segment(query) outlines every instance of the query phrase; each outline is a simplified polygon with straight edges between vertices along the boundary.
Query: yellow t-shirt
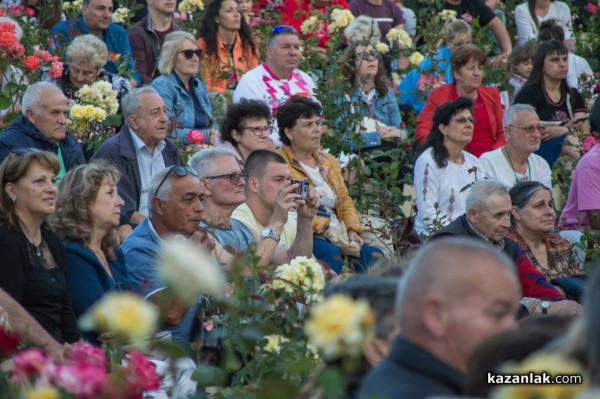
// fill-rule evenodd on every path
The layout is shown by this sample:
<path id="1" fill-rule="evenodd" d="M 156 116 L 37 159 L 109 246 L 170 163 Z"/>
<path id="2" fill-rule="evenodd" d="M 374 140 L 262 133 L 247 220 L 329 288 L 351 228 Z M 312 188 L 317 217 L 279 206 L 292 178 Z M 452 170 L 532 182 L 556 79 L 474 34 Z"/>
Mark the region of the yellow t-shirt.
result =
<path id="1" fill-rule="evenodd" d="M 254 217 L 249 207 L 244 203 L 237 207 L 232 214 L 232 218 L 241 221 L 251 228 L 255 230 L 260 234 L 266 227 L 259 224 Z M 297 214 L 294 212 L 288 212 L 288 221 L 284 226 L 279 244 L 280 245 L 285 248 L 290 248 L 295 239 L 297 230 Z"/>

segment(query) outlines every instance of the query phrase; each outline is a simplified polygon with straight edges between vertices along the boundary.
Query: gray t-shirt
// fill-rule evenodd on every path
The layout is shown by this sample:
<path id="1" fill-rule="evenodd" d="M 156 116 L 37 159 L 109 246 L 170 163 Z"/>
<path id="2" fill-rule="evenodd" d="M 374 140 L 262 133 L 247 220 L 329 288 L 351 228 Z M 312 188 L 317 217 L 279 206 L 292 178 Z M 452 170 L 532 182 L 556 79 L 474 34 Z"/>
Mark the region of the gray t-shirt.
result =
<path id="1" fill-rule="evenodd" d="M 225 248 L 229 247 L 236 253 L 247 253 L 250 245 L 255 242 L 254 237 L 250 229 L 242 222 L 235 219 L 230 219 L 230 226 L 227 228 L 219 228 L 210 226 L 203 221 L 200 223 L 200 227 L 204 228 L 216 239 L 219 244 Z"/>

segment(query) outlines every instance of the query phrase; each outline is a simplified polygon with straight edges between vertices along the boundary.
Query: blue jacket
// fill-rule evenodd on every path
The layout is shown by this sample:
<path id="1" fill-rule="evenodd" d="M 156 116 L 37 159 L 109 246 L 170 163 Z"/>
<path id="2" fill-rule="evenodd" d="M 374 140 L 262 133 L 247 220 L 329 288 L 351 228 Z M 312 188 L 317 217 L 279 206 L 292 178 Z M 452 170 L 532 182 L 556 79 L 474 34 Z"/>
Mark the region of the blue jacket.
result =
<path id="1" fill-rule="evenodd" d="M 175 127 L 172 133 L 172 137 L 178 139 L 179 143 L 186 144 L 191 143 L 185 138 L 189 131 L 194 128 L 195 122 L 194 104 L 191 95 L 183 88 L 174 72 L 168 75 L 161 75 L 152 82 L 151 86 L 155 88 L 162 98 L 167 109 L 167 114 L 170 120 L 175 119 L 179 127 Z M 200 102 L 201 106 L 204 112 L 209 126 L 212 122 L 212 110 L 206 86 L 200 79 L 193 77 L 191 84 Z M 205 143 L 208 143 L 208 128 L 201 130 L 205 135 Z"/>
<path id="2" fill-rule="evenodd" d="M 138 85 L 141 85 L 139 74 L 135 67 L 131 48 L 126 30 L 116 23 L 110 23 L 108 27 L 99 38 L 108 46 L 109 58 L 103 68 L 112 73 L 118 74 L 118 64 L 111 59 L 110 53 L 116 53 L 122 58 L 127 56 L 127 71 L 134 71 L 131 77 L 137 81 Z M 77 20 L 66 20 L 58 23 L 50 32 L 51 45 L 49 47 L 49 51 L 54 50 L 54 47 L 70 43 L 75 37 L 91 33 L 85 23 L 83 16 L 81 14 Z"/>
<path id="3" fill-rule="evenodd" d="M 68 171 L 79 165 L 86 163 L 80 144 L 72 136 L 67 133 L 64 140 L 60 141 L 58 145 L 50 141 L 24 116 L 22 116 L 7 128 L 0 136 L 0 163 L 7 157 L 13 149 L 24 148 L 35 148 L 40 150 L 49 151 L 57 154 L 59 145 L 60 146 L 65 168 Z"/>

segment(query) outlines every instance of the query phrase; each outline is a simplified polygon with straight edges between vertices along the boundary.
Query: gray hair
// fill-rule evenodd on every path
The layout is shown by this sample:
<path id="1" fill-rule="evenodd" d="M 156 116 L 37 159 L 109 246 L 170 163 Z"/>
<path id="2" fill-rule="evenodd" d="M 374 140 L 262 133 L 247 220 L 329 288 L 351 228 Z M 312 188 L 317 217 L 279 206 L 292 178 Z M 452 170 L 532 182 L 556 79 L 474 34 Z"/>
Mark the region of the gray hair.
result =
<path id="1" fill-rule="evenodd" d="M 528 111 L 533 113 L 537 115 L 536 109 L 529 104 L 514 104 L 509 107 L 504 113 L 502 122 L 504 127 L 515 124 L 518 118 L 518 113 L 524 111 Z"/>
<path id="2" fill-rule="evenodd" d="M 225 156 L 230 156 L 235 159 L 234 153 L 230 150 L 226 148 L 222 147 L 215 147 L 213 148 L 206 149 L 196 152 L 188 161 L 188 165 L 195 169 L 199 174 L 200 178 L 213 174 L 214 170 L 213 160 L 220 157 Z"/>
<path id="3" fill-rule="evenodd" d="M 487 209 L 487 202 L 490 196 L 495 195 L 509 195 L 506 187 L 500 182 L 493 180 L 479 180 L 474 183 L 470 189 L 465 202 L 465 209 L 470 209 L 483 210 Z"/>
<path id="4" fill-rule="evenodd" d="M 100 70 L 104 65 L 108 56 L 108 52 L 106 44 L 96 36 L 91 34 L 85 34 L 87 35 L 78 36 L 68 45 L 66 52 L 66 58 L 69 63 L 76 62 L 84 62 L 88 63 L 97 70 Z"/>
<path id="5" fill-rule="evenodd" d="M 0 17 L 0 23 L 10 23 L 14 25 L 15 29 L 15 33 L 16 39 L 20 42 L 23 36 L 23 31 L 18 22 L 13 19 L 9 17 L 3 16 L 4 17 Z"/>
<path id="6" fill-rule="evenodd" d="M 381 33 L 377 22 L 372 18 L 365 15 L 361 15 L 353 20 L 344 30 L 344 35 L 348 42 L 350 44 L 358 42 L 367 42 L 374 46 L 381 41 Z"/>
<path id="7" fill-rule="evenodd" d="M 445 23 L 442 29 L 443 37 L 444 37 L 443 42 L 447 45 L 454 44 L 454 42 L 459 35 L 466 34 L 471 34 L 472 32 L 470 25 L 465 21 L 461 19 L 453 18 L 449 18 Z"/>
<path id="8" fill-rule="evenodd" d="M 128 120 L 129 116 L 137 114 L 140 100 L 140 98 L 142 95 L 150 93 L 155 94 L 160 97 L 160 95 L 153 87 L 149 86 L 144 86 L 142 87 L 131 90 L 128 94 L 123 97 L 121 101 L 125 123 L 128 124 Z"/>
<path id="9" fill-rule="evenodd" d="M 165 177 L 170 173 L 170 167 L 167 167 L 156 175 L 153 179 L 148 191 L 148 202 L 149 210 L 152 210 L 152 200 L 156 198 L 162 201 L 168 201 L 171 195 L 172 191 L 172 182 L 173 176 L 177 176 L 173 173 L 171 173 L 172 176 Z M 160 190 L 158 189 L 160 184 Z"/>
<path id="10" fill-rule="evenodd" d="M 54 83 L 50 82 L 40 81 L 42 82 L 37 82 L 29 86 L 25 92 L 22 99 L 22 114 L 26 115 L 27 110 L 31 110 L 35 114 L 37 114 L 41 107 L 40 101 L 43 96 L 43 92 L 48 90 L 57 92 L 66 99 L 63 92 Z"/>
<path id="11" fill-rule="evenodd" d="M 182 43 L 187 40 L 198 46 L 195 38 L 191 33 L 184 31 L 175 31 L 166 35 L 164 43 L 163 43 L 159 57 L 157 68 L 161 74 L 168 75 L 172 73 L 175 67 L 177 54 Z"/>

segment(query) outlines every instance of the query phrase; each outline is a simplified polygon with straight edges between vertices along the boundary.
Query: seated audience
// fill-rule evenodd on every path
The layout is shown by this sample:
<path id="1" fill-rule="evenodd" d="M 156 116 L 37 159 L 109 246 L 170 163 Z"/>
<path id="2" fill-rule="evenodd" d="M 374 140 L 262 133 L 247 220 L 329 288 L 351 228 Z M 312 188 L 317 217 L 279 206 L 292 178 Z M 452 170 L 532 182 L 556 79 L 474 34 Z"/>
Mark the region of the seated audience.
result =
<path id="1" fill-rule="evenodd" d="M 535 54 L 536 48 L 534 45 L 527 43 L 515 47 L 508 58 L 506 67 L 509 77 L 508 82 L 511 87 L 509 89 L 509 95 L 510 105 L 514 104 L 514 98 L 519 91 L 526 82 L 530 75 L 533 67 L 533 61 Z"/>
<path id="2" fill-rule="evenodd" d="M 258 48 L 252 36 L 252 32 L 245 19 L 241 15 L 240 6 L 236 0 L 214 0 L 209 3 L 204 12 L 203 18 L 200 24 L 198 45 L 202 52 L 202 76 L 209 92 L 223 93 L 235 89 L 239 81 L 244 73 L 259 66 Z"/>
<path id="3" fill-rule="evenodd" d="M 515 104 L 506 110 L 503 119 L 504 132 L 506 140 L 505 146 L 489 152 L 482 154 L 479 160 L 487 178 L 496 180 L 509 189 L 517 183 L 524 181 L 538 181 L 550 189 L 552 188 L 550 167 L 544 159 L 534 153 L 540 147 L 543 128 L 534 108 L 527 104 Z"/>
<path id="4" fill-rule="evenodd" d="M 510 226 L 510 217 L 512 210 L 511 199 L 506 189 L 501 183 L 490 180 L 482 180 L 477 182 L 472 186 L 466 201 L 466 213 L 430 238 L 437 239 L 448 236 L 463 236 L 482 241 L 492 246 L 499 252 L 503 252 L 513 261 L 518 273 L 523 297 L 521 303 L 528 313 L 542 313 L 541 301 L 552 301 L 552 305 L 548 312 L 560 314 L 577 314 L 581 313 L 581 307 L 578 303 L 568 300 L 553 286 L 549 283 L 544 275 L 539 272 L 516 243 L 506 237 Z M 521 311 L 526 312 L 522 307 Z"/>
<path id="5" fill-rule="evenodd" d="M 89 164 L 80 166 L 70 171 L 60 183 L 57 201 L 57 211 L 51 216 L 51 224 L 64 243 L 69 279 L 71 300 L 76 317 L 80 317 L 108 291 L 127 291 L 130 287 L 124 255 L 118 244 L 118 239 L 115 227 L 119 226 L 120 212 L 124 202 L 117 192 L 117 184 L 120 178 L 120 172 L 116 167 L 104 162 L 96 161 Z M 99 335 L 92 333 L 86 334 L 86 339 L 94 343 L 110 343 L 111 339 L 118 338 L 108 331 Z"/>
<path id="6" fill-rule="evenodd" d="M 518 44 L 524 44 L 529 41 L 533 41 L 537 40 L 540 29 L 540 25 L 546 20 L 554 19 L 565 32 L 565 39 L 569 40 L 572 36 L 572 21 L 570 8 L 565 2 L 552 0 L 528 0 L 515 7 L 514 14 L 518 37 Z"/>
<path id="7" fill-rule="evenodd" d="M 161 75 L 152 82 L 152 86 L 162 98 L 166 107 L 169 121 L 169 137 L 173 137 L 179 144 L 213 144 L 216 132 L 212 128 L 212 112 L 210 102 L 205 84 L 197 77 L 201 53 L 193 34 L 183 31 L 176 31 L 168 34 L 165 38 L 158 63 L 158 68 Z"/>
<path id="8" fill-rule="evenodd" d="M 0 247 L 0 276 L 0 287 L 26 309 L 46 331 L 59 343 L 70 343 L 78 341 L 80 336 L 75 315 L 71 306 L 67 268 L 64 249 L 58 236 L 47 225 L 46 218 L 55 212 L 57 191 L 54 183 L 60 167 L 57 157 L 51 152 L 32 149 L 14 149 L 0 166 Z"/>
<path id="9" fill-rule="evenodd" d="M 342 268 L 342 254 L 340 250 L 336 251 L 333 244 L 325 239 L 322 235 L 327 228 L 334 227 L 342 221 L 345 225 L 349 240 L 357 242 L 360 246 L 359 258 L 353 258 L 352 262 L 356 264 L 356 270 L 365 270 L 378 258 L 384 256 L 380 250 L 365 244 L 359 233 L 363 230 L 357 212 L 343 179 L 339 162 L 331 155 L 321 149 L 321 105 L 305 97 L 295 96 L 278 109 L 277 118 L 280 138 L 284 145 L 278 152 L 285 158 L 293 179 L 308 179 L 312 188 L 316 191 L 320 202 L 319 215 L 313 220 L 313 252 L 316 257 L 339 274 Z"/>
<path id="10" fill-rule="evenodd" d="M 441 105 L 460 97 L 465 97 L 473 100 L 473 117 L 475 121 L 472 141 L 466 146 L 466 150 L 478 157 L 483 153 L 503 146 L 505 142 L 502 126 L 503 108 L 500 101 L 500 95 L 498 89 L 481 85 L 483 77 L 483 68 L 486 58 L 482 50 L 475 45 L 463 44 L 452 54 L 451 64 L 454 81 L 432 90 L 428 97 L 427 102 L 418 118 L 415 133 L 416 140 L 420 143 L 424 142 L 431 129 L 433 112 Z"/>
<path id="11" fill-rule="evenodd" d="M 416 199 L 417 213 L 415 220 L 416 233 L 428 235 L 453 221 L 465 212 L 465 202 L 468 191 L 464 189 L 476 181 L 479 173 L 479 178 L 483 177 L 483 169 L 478 159 L 473 155 L 463 150 L 472 139 L 474 131 L 474 121 L 472 115 L 472 101 L 461 97 L 453 101 L 441 105 L 435 110 L 431 131 L 421 149 L 421 154 L 417 159 L 414 170 L 414 183 Z"/>
<path id="12" fill-rule="evenodd" d="M 537 270 L 545 275 L 549 282 L 557 288 L 567 298 L 581 303 L 585 279 L 585 273 L 571 245 L 566 239 L 551 233 L 554 229 L 556 216 L 551 190 L 540 182 L 530 181 L 516 184 L 509 192 L 513 208 L 511 217 L 512 227 L 507 236 L 515 242 L 523 251 Z"/>
<path id="13" fill-rule="evenodd" d="M 379 365 L 368 374 L 360 389 L 359 399 L 379 398 L 384 399 L 458 396 L 463 393 L 468 359 L 475 347 L 492 334 L 516 328 L 515 314 L 517 309 L 520 293 L 519 285 L 512 265 L 493 248 L 482 243 L 464 238 L 454 238 L 437 241 L 422 248 L 412 260 L 400 280 L 396 300 L 396 315 L 400 330 L 398 338 L 394 341 L 389 354 Z"/>

